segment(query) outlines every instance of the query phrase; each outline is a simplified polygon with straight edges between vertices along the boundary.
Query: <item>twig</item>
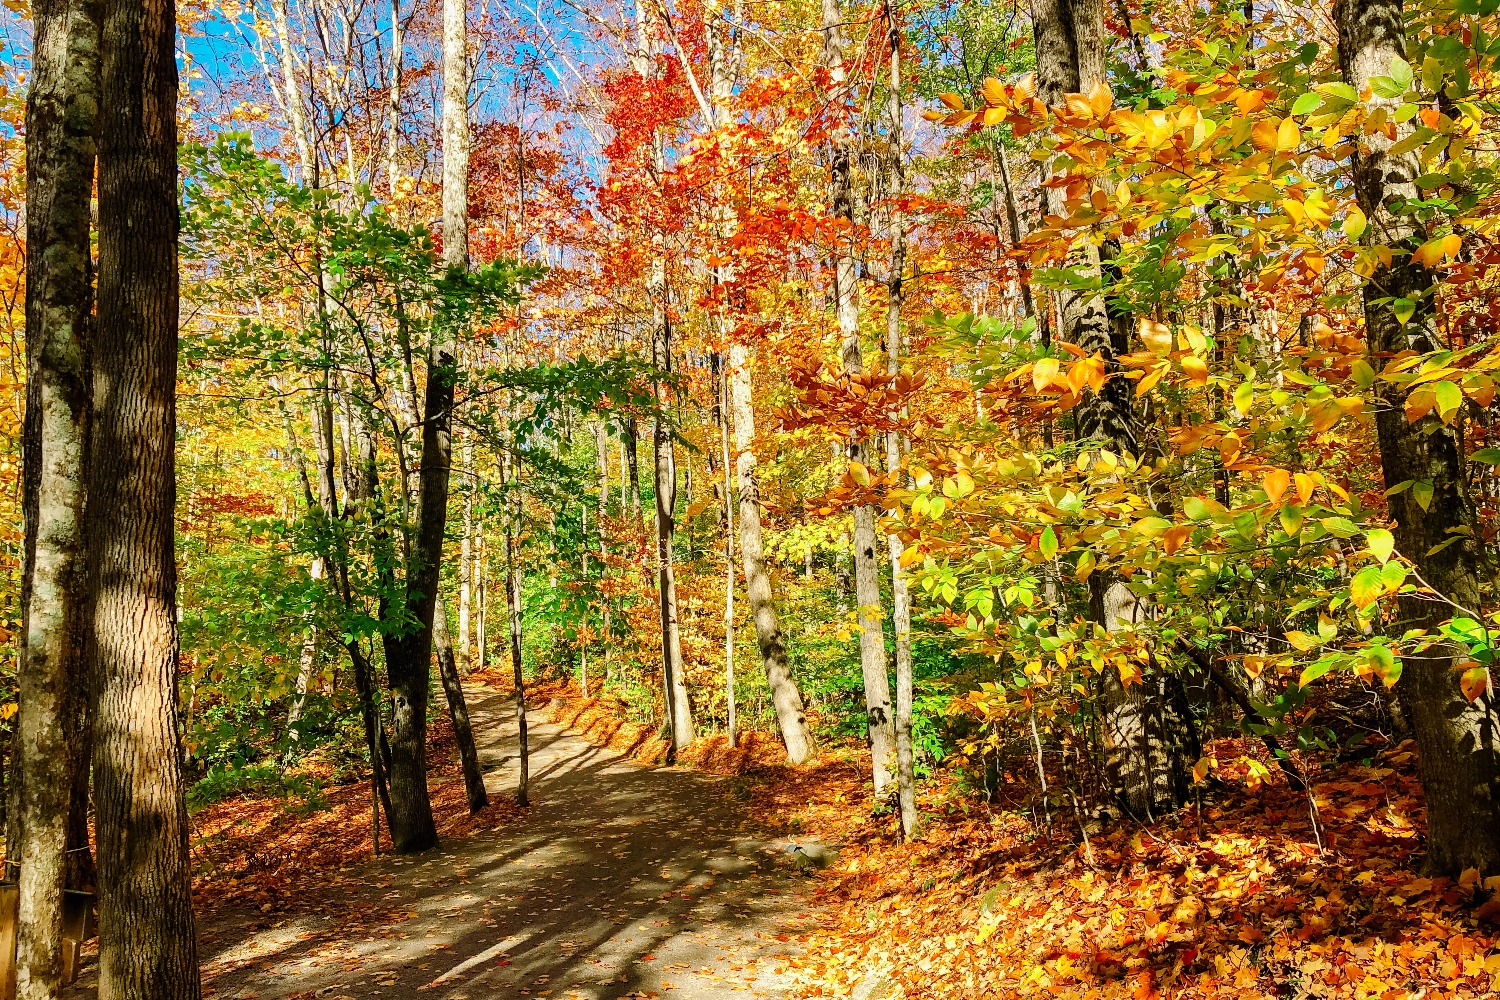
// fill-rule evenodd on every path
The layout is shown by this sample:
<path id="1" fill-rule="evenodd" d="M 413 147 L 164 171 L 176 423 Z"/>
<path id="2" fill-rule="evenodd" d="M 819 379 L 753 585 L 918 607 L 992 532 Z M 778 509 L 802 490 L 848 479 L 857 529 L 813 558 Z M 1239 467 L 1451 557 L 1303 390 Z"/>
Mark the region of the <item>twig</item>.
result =
<path id="1" fill-rule="evenodd" d="M 1260 720 L 1264 725 L 1269 722 L 1232 680 L 1216 667 L 1208 653 L 1193 646 L 1184 639 L 1179 638 L 1176 645 L 1226 693 L 1248 718 Z M 1260 738 L 1284 774 L 1290 787 L 1295 791 L 1305 791 L 1307 786 L 1277 742 L 1269 733 L 1263 733 Z"/>

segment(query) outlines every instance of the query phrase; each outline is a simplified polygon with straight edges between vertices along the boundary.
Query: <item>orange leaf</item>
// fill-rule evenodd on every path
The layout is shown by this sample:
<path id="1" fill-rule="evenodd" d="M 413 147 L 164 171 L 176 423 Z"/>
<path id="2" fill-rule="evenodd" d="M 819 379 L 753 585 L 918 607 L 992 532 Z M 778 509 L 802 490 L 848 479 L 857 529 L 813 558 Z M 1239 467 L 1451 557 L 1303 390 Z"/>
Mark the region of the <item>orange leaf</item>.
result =
<path id="1" fill-rule="evenodd" d="M 1274 469 L 1267 472 L 1263 478 L 1263 485 L 1269 501 L 1273 504 L 1279 504 L 1282 496 L 1290 485 L 1291 476 L 1287 471 L 1280 469 Z"/>

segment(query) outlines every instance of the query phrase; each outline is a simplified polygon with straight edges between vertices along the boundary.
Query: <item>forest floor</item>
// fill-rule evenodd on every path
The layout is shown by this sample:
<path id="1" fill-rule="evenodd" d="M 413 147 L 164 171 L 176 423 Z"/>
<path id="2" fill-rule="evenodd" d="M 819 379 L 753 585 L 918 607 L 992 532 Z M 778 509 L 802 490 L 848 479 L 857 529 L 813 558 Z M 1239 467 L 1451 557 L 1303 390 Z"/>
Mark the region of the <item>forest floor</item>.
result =
<path id="1" fill-rule="evenodd" d="M 499 996 L 586 998 L 652 997 L 662 994 L 708 998 L 782 995 L 788 959 L 798 951 L 814 886 L 783 847 L 760 838 L 733 778 L 691 770 L 642 765 L 625 753 L 599 747 L 531 712 L 530 807 L 519 815 L 512 803 L 518 775 L 514 703 L 508 692 L 477 685 L 469 689 L 469 704 L 492 806 L 480 819 L 496 825 L 448 832 L 437 850 L 409 858 L 390 856 L 329 869 L 325 854 L 348 851 L 347 837 L 312 838 L 274 867 L 221 849 L 231 841 L 284 839 L 258 828 L 264 808 L 211 833 L 232 810 L 211 807 L 194 816 L 201 844 L 219 847 L 216 865 L 239 873 L 225 880 L 201 875 L 198 883 L 199 951 L 206 996 L 244 1000 L 434 996 L 443 1000 Z M 353 794 L 321 812 L 351 828 L 368 856 L 368 808 Z M 445 803 L 463 783 L 451 774 L 433 781 L 440 814 L 463 802 Z M 90 958 L 72 995 L 95 994 L 97 970 Z"/>
<path id="2" fill-rule="evenodd" d="M 624 997 L 845 997 L 862 1000 L 1058 997 L 1082 1000 L 1173 998 L 1471 998 L 1500 996 L 1500 876 L 1470 871 L 1455 879 L 1422 876 L 1423 811 L 1411 744 L 1371 744 L 1366 757 L 1303 761 L 1313 792 L 1294 792 L 1266 768 L 1265 751 L 1254 739 L 1218 738 L 1207 749 L 1213 772 L 1186 808 L 1154 824 L 1097 823 L 1057 794 L 1044 801 L 1022 760 L 987 800 L 956 768 L 942 768 L 922 784 L 922 840 L 900 844 L 894 815 L 870 799 L 868 753 L 855 742 L 826 742 L 811 765 L 787 766 L 773 734 L 746 732 L 733 749 L 721 735 L 696 741 L 676 768 L 660 765 L 665 747 L 652 728 L 625 720 L 622 704 L 554 684 L 533 693 L 531 807 L 517 809 L 514 704 L 501 677 L 476 678 L 469 695 L 492 805 L 470 818 L 445 725 L 435 726 L 430 783 L 443 844 L 420 857 L 369 859 L 369 791 L 359 784 L 330 788 L 317 803 L 249 797 L 219 802 L 194 814 L 195 889 L 206 995 L 222 998 L 537 997 L 602 1000 Z M 838 848 L 826 870 L 800 870 L 792 846 Z M 89 958 L 74 996 L 92 996 L 96 970 Z"/>

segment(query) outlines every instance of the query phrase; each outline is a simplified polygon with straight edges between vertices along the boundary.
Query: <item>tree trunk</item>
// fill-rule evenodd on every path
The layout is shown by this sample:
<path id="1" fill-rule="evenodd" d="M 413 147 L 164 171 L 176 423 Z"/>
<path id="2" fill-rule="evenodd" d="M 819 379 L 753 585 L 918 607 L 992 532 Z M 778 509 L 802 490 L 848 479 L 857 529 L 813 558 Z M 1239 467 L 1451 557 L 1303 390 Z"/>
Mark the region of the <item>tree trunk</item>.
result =
<path id="1" fill-rule="evenodd" d="M 471 662 L 472 641 L 473 582 L 475 574 L 474 539 L 475 446 L 472 434 L 463 431 L 464 482 L 463 517 L 459 579 L 459 612 L 457 644 L 457 669 L 461 675 L 468 673 Z"/>
<path id="2" fill-rule="evenodd" d="M 18 998 L 48 1000 L 57 995 L 62 973 L 61 925 L 63 889 L 82 887 L 70 879 L 69 852 L 89 852 L 86 819 L 79 839 L 71 813 L 81 775 L 86 810 L 90 732 L 84 652 L 88 628 L 86 505 L 90 437 L 91 343 L 94 337 L 89 204 L 93 191 L 95 161 L 94 124 L 98 100 L 99 6 L 85 0 L 44 0 L 35 7 L 32 72 L 27 105 L 27 294 L 28 396 L 23 439 L 25 541 L 19 704 L 12 775 L 16 784 L 6 861 L 19 868 L 20 895 L 15 958 Z"/>
<path id="3" fill-rule="evenodd" d="M 1148 665 L 1140 681 L 1127 687 L 1109 670 L 1102 677 L 1102 728 L 1109 779 L 1123 809 L 1140 819 L 1158 816 L 1180 804 L 1188 786 L 1176 779 L 1191 765 L 1181 759 L 1189 742 L 1180 730 L 1191 722 L 1172 707 L 1178 699 L 1161 697 L 1181 684 L 1176 679 L 1159 676 L 1160 665 Z M 1103 360 L 1108 378 L 1101 392 L 1084 391 L 1074 409 L 1077 438 L 1122 455 L 1137 452 L 1129 381 L 1120 377 L 1115 329 L 1099 291 L 1070 289 L 1059 293 L 1060 338 Z M 1085 93 L 1108 82 L 1105 69 L 1107 43 L 1100 0 L 1033 0 L 1033 18 L 1037 68 L 1037 96 L 1050 107 L 1062 106 L 1068 93 Z M 1121 578 L 1104 570 L 1089 578 L 1094 621 L 1112 632 L 1131 627 L 1145 612 Z M 1105 277 L 1099 248 L 1081 238 L 1070 252 L 1069 266 L 1079 273 Z M 1046 187 L 1047 213 L 1067 216 L 1065 191 L 1059 187 Z"/>
<path id="4" fill-rule="evenodd" d="M 716 408 L 720 432 L 725 538 L 726 570 L 725 575 L 725 653 L 726 727 L 730 748 L 735 746 L 736 732 L 735 649 L 734 623 L 735 611 L 734 529 L 733 498 L 730 465 L 729 420 L 729 381 L 719 356 L 715 355 L 719 376 L 716 387 L 719 404 Z"/>
<path id="5" fill-rule="evenodd" d="M 633 521 L 634 528 L 638 531 L 640 527 L 641 513 L 638 447 L 638 425 L 635 416 L 627 416 L 622 422 L 622 447 L 624 451 L 625 466 L 628 473 L 629 510 Z M 622 516 L 625 510 L 625 505 L 622 499 Z"/>
<path id="6" fill-rule="evenodd" d="M 874 791 L 877 797 L 883 796 L 890 781 L 895 739 L 883 628 L 876 533 L 877 512 L 869 505 L 855 508 L 853 547 L 855 587 L 869 742 L 872 754 Z M 837 0 L 822 0 L 823 59 L 830 78 L 830 101 L 839 120 L 831 131 L 831 215 L 848 223 L 852 234 L 855 218 L 855 194 L 853 184 L 853 138 L 843 118 L 843 107 L 847 100 L 840 12 Z M 860 336 L 856 257 L 851 235 L 840 239 L 834 253 L 835 300 L 844 369 L 850 376 L 864 373 Z M 861 428 L 851 430 L 849 459 L 868 465 L 871 456 Z"/>
<path id="7" fill-rule="evenodd" d="M 889 106 L 890 147 L 888 196 L 893 205 L 890 214 L 890 257 L 888 263 L 886 333 L 887 374 L 894 379 L 900 374 L 901 339 L 900 326 L 906 246 L 903 214 L 898 206 L 905 188 L 900 52 L 902 36 L 889 0 L 884 10 L 890 51 Z M 903 545 L 895 533 L 888 535 L 893 594 L 893 623 L 895 635 L 896 691 L 895 737 L 899 810 L 903 837 L 909 841 L 916 836 L 915 772 L 912 738 L 913 667 L 909 584 L 900 564 Z M 893 430 L 886 435 L 887 467 L 894 475 L 901 465 L 901 435 Z"/>
<path id="8" fill-rule="evenodd" d="M 746 347 L 733 344 L 729 354 L 730 405 L 734 424 L 739 500 L 739 538 L 740 560 L 746 582 L 747 601 L 756 630 L 759 649 L 783 741 L 790 761 L 796 765 L 805 762 L 815 750 L 800 693 L 790 673 L 787 654 L 774 603 L 771 577 L 764 558 L 756 456 L 753 449 L 755 431 L 751 380 Z"/>
<path id="9" fill-rule="evenodd" d="M 88 492 L 89 586 L 94 615 L 86 649 L 93 671 L 95 742 L 93 751 L 100 899 L 99 996 L 104 1000 L 198 1000 L 201 994 L 192 906 L 188 825 L 180 769 L 177 706 L 176 570 L 174 555 L 175 452 L 175 386 L 177 369 L 178 267 L 176 7 L 170 0 L 106 0 L 102 27 L 98 191 L 98 316 L 93 391 L 94 418 Z"/>
<path id="10" fill-rule="evenodd" d="M 434 637 L 439 664 L 439 671 L 447 702 L 464 778 L 468 805 L 471 814 L 479 812 L 488 804 L 487 795 L 455 658 L 447 623 L 445 605 L 440 595 L 436 603 L 434 617 Z"/>
<path id="11" fill-rule="evenodd" d="M 673 445 L 666 422 L 659 417 L 654 423 L 653 439 L 655 458 L 654 464 L 659 603 L 662 633 L 664 691 L 674 754 L 689 745 L 693 738 L 692 712 L 682 659 L 675 578 L 674 555 L 676 485 Z M 657 352 L 659 370 L 670 371 L 669 348 Z M 670 334 L 663 332 L 657 340 L 664 340 Z"/>
<path id="12" fill-rule="evenodd" d="M 1464 651 L 1437 646 L 1404 659 L 1398 692 L 1410 711 L 1428 817 L 1428 871 L 1452 875 L 1472 867 L 1486 873 L 1500 868 L 1500 755 L 1495 742 L 1500 720 L 1492 685 L 1472 703 L 1462 694 L 1453 667 Z M 1411 561 L 1440 599 L 1421 593 L 1400 595 L 1395 634 L 1413 628 L 1433 630 L 1447 618 L 1479 610 L 1485 567 L 1466 481 L 1463 449 L 1458 430 L 1431 412 L 1413 424 L 1405 418 L 1405 393 L 1396 385 L 1377 380 L 1376 426 L 1385 482 L 1390 486 L 1413 480 L 1432 484 L 1432 495 L 1424 509 L 1410 489 L 1389 498 L 1397 550 Z M 1413 181 L 1422 172 L 1417 151 L 1392 155 L 1391 146 L 1411 135 L 1411 123 L 1400 123 L 1393 140 L 1378 132 L 1362 138 L 1354 173 L 1355 197 L 1369 221 L 1367 240 L 1396 250 L 1392 263 L 1376 267 L 1364 286 L 1365 319 L 1371 362 L 1378 370 L 1388 358 L 1405 351 L 1427 353 L 1445 348 L 1435 313 L 1434 275 L 1409 257 L 1426 236 L 1413 216 L 1392 211 L 1392 202 L 1419 197 Z M 1344 80 L 1362 93 L 1372 76 L 1389 74 L 1392 57 L 1405 56 L 1404 24 L 1400 0 L 1339 0 L 1335 7 Z M 1407 300 L 1416 310 L 1405 325 L 1394 315 L 1393 300 Z M 1392 108 L 1401 100 L 1373 96 L 1369 106 Z"/>
<path id="13" fill-rule="evenodd" d="M 510 656 L 512 665 L 518 730 L 519 771 L 517 801 L 521 807 L 529 806 L 529 746 L 522 648 L 522 606 L 521 575 L 517 565 L 516 549 L 519 530 L 518 521 L 522 508 L 518 493 L 515 500 L 507 500 L 511 505 L 511 517 L 507 519 L 505 530 L 506 587 L 510 642 Z M 513 482 L 518 490 L 519 477 L 515 476 Z M 503 483 L 505 476 L 503 464 L 501 474 Z"/>

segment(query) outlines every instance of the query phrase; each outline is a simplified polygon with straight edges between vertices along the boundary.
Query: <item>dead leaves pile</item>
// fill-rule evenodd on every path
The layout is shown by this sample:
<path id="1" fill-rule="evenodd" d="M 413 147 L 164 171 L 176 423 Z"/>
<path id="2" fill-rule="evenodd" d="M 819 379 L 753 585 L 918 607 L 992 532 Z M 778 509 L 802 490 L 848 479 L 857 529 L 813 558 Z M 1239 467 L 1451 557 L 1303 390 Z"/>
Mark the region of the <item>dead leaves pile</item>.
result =
<path id="1" fill-rule="evenodd" d="M 1011 813 L 994 812 L 936 781 L 924 806 L 932 812 L 923 842 L 896 846 L 888 824 L 849 817 L 843 835 L 856 843 L 827 877 L 824 929 L 811 940 L 803 973 L 804 996 L 838 995 L 874 964 L 891 970 L 909 996 L 1022 997 L 1330 997 L 1391 1000 L 1416 995 L 1481 998 L 1500 990 L 1500 956 L 1486 881 L 1473 871 L 1456 880 L 1418 877 L 1424 816 L 1410 749 L 1401 747 L 1366 767 L 1344 765 L 1315 773 L 1314 794 L 1324 848 L 1319 847 L 1306 797 L 1276 785 L 1223 787 L 1214 802 L 1193 805 L 1151 828 L 1123 822 L 1092 833 L 1086 845 L 1073 818 L 1056 816 L 1051 830 Z M 1230 739 L 1214 749 L 1228 759 L 1243 749 Z"/>
<path id="2" fill-rule="evenodd" d="M 202 909 L 230 903 L 258 909 L 265 913 L 317 909 L 342 912 L 354 905 L 355 895 L 338 890 L 357 881 L 342 870 L 372 857 L 370 791 L 367 781 L 323 788 L 327 808 L 309 810 L 304 802 L 260 796 L 234 797 L 209 805 L 190 818 L 195 902 Z M 435 719 L 429 731 L 429 787 L 440 838 L 456 839 L 509 823 L 521 813 L 509 797 L 492 797 L 488 807 L 471 817 L 447 718 Z M 381 852 L 392 848 L 382 821 Z"/>
<path id="3" fill-rule="evenodd" d="M 913 845 L 899 845 L 889 811 L 872 816 L 867 752 L 852 745 L 825 747 L 817 762 L 799 769 L 785 764 L 773 735 L 757 734 L 756 749 L 726 771 L 750 778 L 749 807 L 758 826 L 778 835 L 811 836 L 844 848 L 836 867 L 818 876 L 818 926 L 802 939 L 806 952 L 793 963 L 800 996 L 847 996 L 874 977 L 899 981 L 907 997 L 1011 998 L 1302 997 L 1394 1000 L 1410 997 L 1488 997 L 1500 992 L 1499 902 L 1487 902 L 1500 880 L 1469 871 L 1457 880 L 1419 876 L 1425 820 L 1411 746 L 1396 747 L 1363 765 L 1335 763 L 1312 771 L 1317 830 L 1307 797 L 1276 782 L 1246 784 L 1254 741 L 1227 738 L 1211 745 L 1223 784 L 1206 799 L 1151 827 L 1125 822 L 1090 830 L 1087 844 L 1072 813 L 1053 815 L 1051 825 L 981 803 L 945 775 L 923 784 L 924 839 Z M 552 694 L 554 719 L 633 747 L 638 733 L 611 729 L 609 701 L 584 703 L 562 687 Z M 723 765 L 712 740 L 683 757 Z"/>

